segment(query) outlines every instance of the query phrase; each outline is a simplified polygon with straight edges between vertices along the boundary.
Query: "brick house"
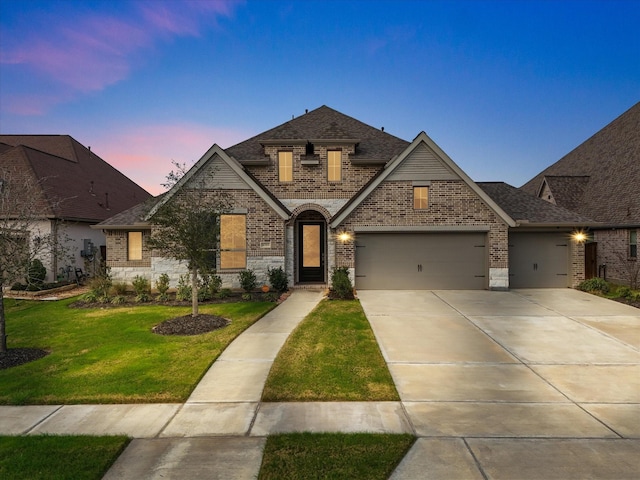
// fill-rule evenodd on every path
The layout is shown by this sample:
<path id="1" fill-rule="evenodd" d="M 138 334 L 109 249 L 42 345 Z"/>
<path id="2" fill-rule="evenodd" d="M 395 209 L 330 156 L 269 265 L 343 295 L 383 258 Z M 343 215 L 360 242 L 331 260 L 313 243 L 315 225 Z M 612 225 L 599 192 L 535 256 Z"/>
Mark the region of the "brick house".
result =
<path id="1" fill-rule="evenodd" d="M 582 244 L 570 239 L 570 234 L 589 220 L 524 193 L 502 184 L 496 189 L 474 183 L 423 131 L 410 143 L 327 107 L 323 106 L 225 150 L 214 144 L 173 188 L 161 196 L 115 216 L 94 227 L 106 231 L 108 262 L 114 280 L 129 281 L 137 274 L 154 281 L 164 272 L 170 275 L 172 287 L 187 267 L 158 256 L 145 246 L 152 229 L 149 220 L 159 206 L 186 188 L 199 188 L 203 193 L 224 190 L 233 203 L 232 211 L 220 217 L 221 245 L 211 245 L 217 253 L 216 269 L 226 286 L 238 287 L 237 273 L 251 268 L 261 281 L 266 281 L 266 269 L 281 266 L 288 274 L 290 286 L 326 285 L 334 267 L 347 267 L 357 289 L 506 289 L 515 278 L 517 286 L 573 286 L 585 276 L 574 260 L 583 256 Z M 511 271 L 511 238 L 519 233 L 517 251 L 535 252 L 538 240 L 562 245 L 554 257 L 541 251 L 536 270 L 515 267 L 516 277 Z"/>
<path id="2" fill-rule="evenodd" d="M 638 233 L 640 229 L 640 102 L 631 108 L 562 158 L 527 182 L 521 189 L 550 203 L 589 217 L 598 222 L 590 228 L 584 259 L 586 278 L 601 276 L 618 283 L 629 284 L 633 274 L 638 282 L 640 267 L 638 259 Z"/>
<path id="3" fill-rule="evenodd" d="M 52 254 L 40 259 L 47 270 L 47 281 L 54 281 L 62 269 L 68 266 L 80 268 L 89 273 L 100 263 L 101 253 L 107 250 L 104 232 L 90 227 L 116 214 L 128 209 L 151 197 L 149 193 L 69 135 L 13 135 L 1 134 L 0 139 L 0 177 L 5 175 L 12 178 L 0 178 L 0 189 L 4 182 L 14 181 L 19 183 L 28 177 L 38 190 L 30 193 L 37 195 L 42 214 L 41 218 L 32 222 L 32 230 L 29 235 L 53 235 L 58 241 L 67 243 L 71 258 L 61 259 Z M 73 270 L 70 278 L 76 278 Z"/>

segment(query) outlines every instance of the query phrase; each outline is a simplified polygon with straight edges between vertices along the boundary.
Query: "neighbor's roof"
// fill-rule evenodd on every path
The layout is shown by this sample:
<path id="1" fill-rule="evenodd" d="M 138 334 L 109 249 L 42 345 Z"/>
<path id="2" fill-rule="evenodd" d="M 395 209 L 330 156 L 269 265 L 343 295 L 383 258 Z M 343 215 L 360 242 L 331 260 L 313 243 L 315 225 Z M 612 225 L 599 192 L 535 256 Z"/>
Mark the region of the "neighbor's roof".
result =
<path id="1" fill-rule="evenodd" d="M 520 225 L 543 226 L 591 226 L 598 223 L 585 216 L 555 205 L 503 182 L 477 182 L 478 186 L 512 218 Z"/>
<path id="2" fill-rule="evenodd" d="M 225 150 L 227 154 L 233 157 L 241 163 L 266 161 L 263 145 L 275 142 L 286 144 L 288 139 L 292 143 L 318 143 L 322 140 L 332 142 L 342 141 L 357 144 L 356 153 L 350 157 L 351 160 L 366 163 L 384 164 L 407 148 L 410 143 L 339 112 L 326 106 L 322 106 L 229 148 Z"/>
<path id="3" fill-rule="evenodd" d="M 42 187 L 51 207 L 48 215 L 59 219 L 99 222 L 142 202 L 151 196 L 148 192 L 68 135 L 0 135 L 0 164 L 28 165 L 38 180 L 42 180 Z"/>
<path id="4" fill-rule="evenodd" d="M 522 186 L 521 189 L 533 195 L 538 195 L 545 179 L 558 205 L 565 207 L 609 225 L 640 225 L 640 102 L 631 108 L 565 156 Z"/>

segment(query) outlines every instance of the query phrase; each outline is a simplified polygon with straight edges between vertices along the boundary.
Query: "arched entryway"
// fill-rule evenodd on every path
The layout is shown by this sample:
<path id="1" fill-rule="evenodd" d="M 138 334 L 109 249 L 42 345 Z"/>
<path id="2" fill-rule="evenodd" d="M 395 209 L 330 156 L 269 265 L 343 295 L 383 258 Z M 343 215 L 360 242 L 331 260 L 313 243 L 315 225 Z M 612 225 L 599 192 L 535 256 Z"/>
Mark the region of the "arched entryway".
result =
<path id="1" fill-rule="evenodd" d="M 327 227 L 325 218 L 319 211 L 308 210 L 299 214 L 296 219 L 295 224 L 296 253 L 295 257 L 296 277 L 297 283 L 303 284 L 318 283 L 326 283 L 327 245 L 326 231 Z"/>

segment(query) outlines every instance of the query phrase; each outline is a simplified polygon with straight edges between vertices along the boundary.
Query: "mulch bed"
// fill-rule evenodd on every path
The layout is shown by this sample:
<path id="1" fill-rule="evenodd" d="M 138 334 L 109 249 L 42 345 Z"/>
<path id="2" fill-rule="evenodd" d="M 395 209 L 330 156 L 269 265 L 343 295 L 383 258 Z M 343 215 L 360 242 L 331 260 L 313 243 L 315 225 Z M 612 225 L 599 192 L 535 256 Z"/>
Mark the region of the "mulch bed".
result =
<path id="1" fill-rule="evenodd" d="M 18 366 L 30 362 L 37 360 L 44 357 L 50 353 L 45 350 L 33 348 L 10 348 L 5 352 L 0 352 L 0 370 Z"/>
<path id="2" fill-rule="evenodd" d="M 635 300 L 631 300 L 624 298 L 616 298 L 612 300 L 614 300 L 620 303 L 626 304 L 640 309 L 640 301 Z"/>
<path id="3" fill-rule="evenodd" d="M 189 314 L 184 316 L 174 318 L 163 322 L 153 327 L 152 331 L 157 334 L 164 335 L 197 335 L 223 328 L 230 324 L 230 320 L 218 316 L 207 314 L 199 314 L 196 318 Z"/>

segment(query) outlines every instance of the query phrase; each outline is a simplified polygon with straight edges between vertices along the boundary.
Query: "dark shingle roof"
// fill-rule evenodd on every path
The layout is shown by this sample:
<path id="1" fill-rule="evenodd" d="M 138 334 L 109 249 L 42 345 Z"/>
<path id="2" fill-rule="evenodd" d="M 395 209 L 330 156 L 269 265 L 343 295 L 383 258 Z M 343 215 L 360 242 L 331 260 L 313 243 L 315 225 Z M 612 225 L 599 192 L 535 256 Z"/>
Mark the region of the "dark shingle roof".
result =
<path id="1" fill-rule="evenodd" d="M 143 202 L 113 216 L 98 224 L 95 228 L 100 228 L 104 229 L 115 228 L 139 227 L 142 228 L 150 224 L 146 219 L 145 221 L 147 215 L 151 210 L 163 197 L 166 193 L 166 192 L 158 196 L 150 198 Z"/>
<path id="2" fill-rule="evenodd" d="M 555 205 L 503 182 L 478 182 L 477 185 L 490 197 L 512 218 L 518 222 L 524 222 L 534 225 L 560 225 L 585 226 L 596 223 L 587 217 Z"/>
<path id="3" fill-rule="evenodd" d="M 27 162 L 38 179 L 45 179 L 42 184 L 53 209 L 52 215 L 58 218 L 71 220 L 102 221 L 149 198 L 150 194 L 134 182 L 68 135 L 0 135 L 0 142 L 12 147 L 0 152 L 0 163 Z"/>
<path id="4" fill-rule="evenodd" d="M 526 192 L 536 195 L 546 177 L 557 204 L 566 207 L 610 225 L 640 225 L 640 103 L 638 103 L 554 164 L 549 167 L 521 187 Z"/>
<path id="5" fill-rule="evenodd" d="M 240 143 L 225 150 L 230 155 L 241 163 L 265 160 L 264 149 L 261 142 L 267 142 L 271 140 L 358 140 L 356 155 L 351 159 L 384 164 L 396 155 L 400 154 L 410 143 L 341 113 L 326 106 L 322 106 L 303 115 Z"/>

